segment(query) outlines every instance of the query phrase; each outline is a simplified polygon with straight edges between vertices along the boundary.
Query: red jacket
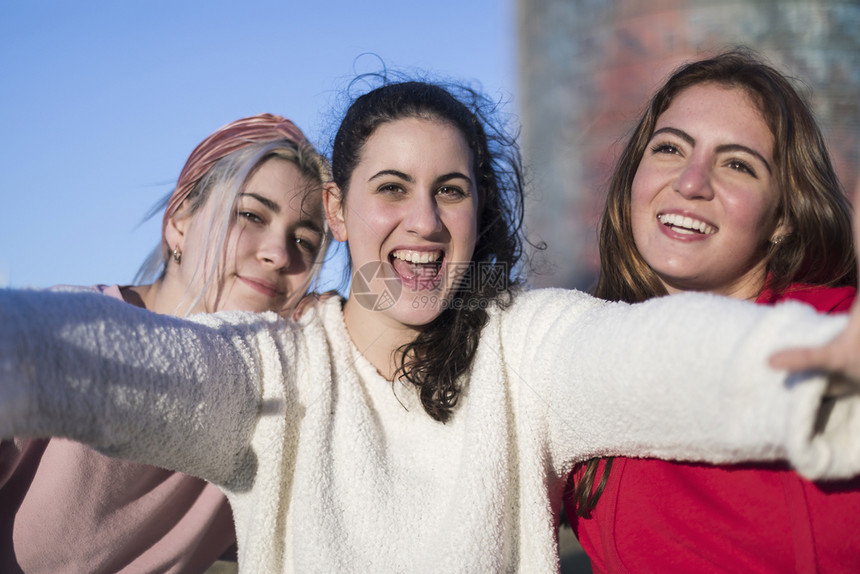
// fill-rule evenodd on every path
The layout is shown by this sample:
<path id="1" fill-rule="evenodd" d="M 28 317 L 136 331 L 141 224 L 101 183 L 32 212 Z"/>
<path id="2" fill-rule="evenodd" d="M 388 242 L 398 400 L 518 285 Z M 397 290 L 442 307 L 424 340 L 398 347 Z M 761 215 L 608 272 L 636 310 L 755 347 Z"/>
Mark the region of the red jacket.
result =
<path id="1" fill-rule="evenodd" d="M 849 481 L 811 483 L 779 463 L 720 466 L 617 457 L 613 463 L 607 485 L 589 520 L 575 516 L 575 501 L 564 497 L 569 520 L 589 558 L 595 573 L 702 572 L 786 573 L 791 572 L 860 572 L 860 477 Z M 762 305 L 788 299 L 804 301 L 824 312 L 848 311 L 855 296 L 856 289 L 797 286 L 790 287 L 781 297 L 765 290 L 756 301 Z"/>

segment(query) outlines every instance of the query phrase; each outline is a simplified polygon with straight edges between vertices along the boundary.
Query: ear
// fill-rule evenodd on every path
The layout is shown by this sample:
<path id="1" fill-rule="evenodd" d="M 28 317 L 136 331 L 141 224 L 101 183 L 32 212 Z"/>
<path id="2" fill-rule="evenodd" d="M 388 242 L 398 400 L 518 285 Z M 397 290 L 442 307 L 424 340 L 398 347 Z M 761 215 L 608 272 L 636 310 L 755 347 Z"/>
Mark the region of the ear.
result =
<path id="1" fill-rule="evenodd" d="M 334 182 L 329 182 L 324 186 L 323 195 L 324 206 L 327 220 L 333 236 L 336 240 L 342 242 L 347 241 L 347 234 L 343 210 L 343 196 L 338 186 Z"/>
<path id="2" fill-rule="evenodd" d="M 190 222 L 190 216 L 178 218 L 174 216 L 168 219 L 167 224 L 164 231 L 164 235 L 169 251 L 171 251 L 178 245 L 181 252 L 184 247 L 184 237 Z"/>
<path id="3" fill-rule="evenodd" d="M 790 235 L 793 231 L 793 228 L 791 224 L 781 219 L 780 219 L 771 235 L 770 239 L 770 243 L 779 243 L 784 240 L 786 236 Z"/>

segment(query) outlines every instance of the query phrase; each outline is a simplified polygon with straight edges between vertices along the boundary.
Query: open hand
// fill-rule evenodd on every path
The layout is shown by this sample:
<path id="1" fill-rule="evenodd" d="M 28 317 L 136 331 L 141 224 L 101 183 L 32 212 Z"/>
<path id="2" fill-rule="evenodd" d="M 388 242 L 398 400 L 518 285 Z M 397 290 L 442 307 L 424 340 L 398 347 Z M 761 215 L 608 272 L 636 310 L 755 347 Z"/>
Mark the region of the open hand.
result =
<path id="1" fill-rule="evenodd" d="M 817 348 L 804 348 L 784 350 L 773 355 L 770 360 L 770 365 L 775 368 L 791 371 L 816 370 L 825 371 L 831 374 L 831 380 L 838 379 L 844 382 L 852 382 L 856 389 L 860 389 L 860 296 L 855 301 L 849 313 L 849 320 L 844 330 L 828 344 Z M 860 244 L 860 215 L 855 207 L 853 225 L 855 255 Z M 860 184 L 855 194 L 854 206 L 860 207 Z"/>
<path id="2" fill-rule="evenodd" d="M 285 311 L 290 314 L 290 315 L 293 320 L 297 320 L 311 307 L 326 300 L 331 297 L 340 294 L 335 290 L 330 290 L 320 294 L 313 292 L 309 293 L 302 298 L 295 306 L 290 313 L 290 308 Z"/>
<path id="3" fill-rule="evenodd" d="M 844 330 L 830 342 L 822 347 L 790 349 L 778 352 L 771 357 L 770 364 L 774 368 L 786 370 L 793 372 L 799 371 L 814 370 L 824 371 L 830 373 L 831 377 L 852 383 L 860 390 L 860 297 L 853 304 L 849 317 L 849 321 Z"/>

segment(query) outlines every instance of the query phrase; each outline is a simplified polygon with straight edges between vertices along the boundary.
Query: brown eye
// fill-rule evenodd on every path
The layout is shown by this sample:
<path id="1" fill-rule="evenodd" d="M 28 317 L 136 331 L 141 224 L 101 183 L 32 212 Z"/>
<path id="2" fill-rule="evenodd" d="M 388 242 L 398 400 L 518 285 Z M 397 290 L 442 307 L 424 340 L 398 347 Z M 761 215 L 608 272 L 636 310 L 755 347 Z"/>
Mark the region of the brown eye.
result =
<path id="1" fill-rule="evenodd" d="M 263 223 L 263 219 L 256 214 L 250 211 L 242 211 L 240 210 L 237 214 L 239 218 L 255 223 Z"/>
<path id="2" fill-rule="evenodd" d="M 378 188 L 379 192 L 387 194 L 400 194 L 404 192 L 402 186 L 396 184 L 390 183 L 391 184 L 386 184 Z"/>
<path id="3" fill-rule="evenodd" d="M 441 195 L 453 199 L 467 197 L 468 193 L 460 187 L 454 186 L 441 186 L 437 191 L 437 195 Z"/>
<path id="4" fill-rule="evenodd" d="M 316 254 L 319 248 L 317 244 L 313 242 L 306 239 L 299 237 L 294 238 L 294 243 L 299 246 L 302 251 L 312 256 Z"/>
<path id="5" fill-rule="evenodd" d="M 752 177 L 757 178 L 757 174 L 755 170 L 747 163 L 741 160 L 733 159 L 728 162 L 728 167 L 737 171 L 751 175 Z"/>
<path id="6" fill-rule="evenodd" d="M 653 154 L 677 154 L 681 152 L 678 147 L 672 144 L 668 143 L 662 143 L 654 145 L 650 148 Z"/>

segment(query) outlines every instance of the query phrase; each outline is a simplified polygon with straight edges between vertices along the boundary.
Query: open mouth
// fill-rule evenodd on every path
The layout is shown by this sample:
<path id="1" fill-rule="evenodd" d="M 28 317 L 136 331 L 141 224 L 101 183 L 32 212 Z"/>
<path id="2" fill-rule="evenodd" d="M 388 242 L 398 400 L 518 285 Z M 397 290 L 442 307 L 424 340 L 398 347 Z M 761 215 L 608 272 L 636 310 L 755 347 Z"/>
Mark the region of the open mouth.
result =
<path id="1" fill-rule="evenodd" d="M 718 230 L 713 226 L 701 220 L 678 214 L 658 214 L 657 218 L 660 223 L 678 233 L 692 235 L 712 235 Z"/>
<path id="2" fill-rule="evenodd" d="M 441 282 L 444 257 L 444 252 L 440 250 L 434 251 L 420 251 L 401 249 L 390 253 L 389 260 L 393 269 L 405 286 L 414 290 L 427 290 L 437 288 Z"/>

